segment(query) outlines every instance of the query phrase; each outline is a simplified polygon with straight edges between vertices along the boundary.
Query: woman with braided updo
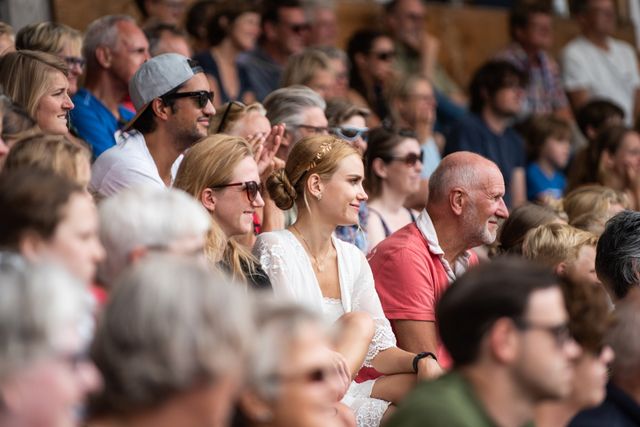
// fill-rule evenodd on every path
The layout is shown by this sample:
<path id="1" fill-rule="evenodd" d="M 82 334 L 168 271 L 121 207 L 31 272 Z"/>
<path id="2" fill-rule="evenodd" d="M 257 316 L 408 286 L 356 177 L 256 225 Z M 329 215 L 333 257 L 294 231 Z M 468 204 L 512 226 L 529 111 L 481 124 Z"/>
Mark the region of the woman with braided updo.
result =
<path id="1" fill-rule="evenodd" d="M 433 359 L 397 349 L 395 337 L 385 316 L 375 289 L 372 274 L 364 255 L 353 245 L 335 238 L 332 233 L 338 225 L 357 224 L 359 205 L 368 198 L 362 186 L 364 171 L 361 155 L 353 146 L 333 136 L 316 135 L 304 138 L 295 145 L 289 155 L 285 168 L 273 173 L 266 184 L 273 201 L 283 210 L 296 206 L 298 212 L 297 221 L 286 230 L 264 233 L 258 236 L 254 251 L 270 279 L 277 298 L 294 300 L 319 312 L 335 328 L 334 361 L 341 371 L 346 391 L 343 401 L 354 410 L 358 426 L 378 426 L 392 404 L 399 401 L 414 384 L 417 370 L 419 378 L 426 377 Z M 383 376 L 359 383 L 350 383 L 363 366 L 377 370 Z"/>

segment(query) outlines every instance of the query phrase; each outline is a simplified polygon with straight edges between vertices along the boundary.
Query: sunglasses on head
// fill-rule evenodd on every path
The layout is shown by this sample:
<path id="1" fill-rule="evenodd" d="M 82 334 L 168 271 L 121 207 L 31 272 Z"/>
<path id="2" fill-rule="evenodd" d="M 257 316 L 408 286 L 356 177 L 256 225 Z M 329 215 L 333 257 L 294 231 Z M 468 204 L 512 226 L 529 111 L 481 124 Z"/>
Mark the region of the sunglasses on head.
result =
<path id="1" fill-rule="evenodd" d="M 212 91 L 208 91 L 200 90 L 202 91 L 184 92 L 178 92 L 171 94 L 166 95 L 162 97 L 164 100 L 186 98 L 192 98 L 196 99 L 197 106 L 201 109 L 206 107 L 209 101 L 212 103 L 214 98 L 214 94 Z"/>
<path id="2" fill-rule="evenodd" d="M 422 162 L 423 154 L 423 150 L 421 150 L 420 153 L 409 153 L 404 156 L 390 156 L 382 158 L 385 162 L 400 161 L 404 163 L 408 166 L 415 166 L 417 162 Z"/>
<path id="3" fill-rule="evenodd" d="M 246 107 L 244 103 L 236 101 L 232 101 L 227 104 L 227 105 L 225 109 L 220 122 L 217 129 L 216 133 L 222 133 L 228 116 L 231 109 L 235 107 L 238 107 L 238 109 L 242 109 Z"/>
<path id="4" fill-rule="evenodd" d="M 380 52 L 372 52 L 376 59 L 383 61 L 390 61 L 394 59 L 396 55 L 395 51 L 384 51 Z"/>
<path id="5" fill-rule="evenodd" d="M 360 136 L 366 143 L 368 136 L 369 128 L 345 127 L 335 127 L 331 128 L 331 132 L 335 135 L 344 140 L 348 142 L 354 142 Z"/>
<path id="6" fill-rule="evenodd" d="M 264 192 L 264 188 L 262 183 L 258 183 L 254 181 L 249 181 L 247 182 L 233 183 L 215 186 L 209 188 L 214 189 L 219 189 L 229 187 L 240 186 L 244 186 L 242 190 L 246 191 L 247 197 L 250 202 L 254 202 L 257 197 L 258 193 Z"/>

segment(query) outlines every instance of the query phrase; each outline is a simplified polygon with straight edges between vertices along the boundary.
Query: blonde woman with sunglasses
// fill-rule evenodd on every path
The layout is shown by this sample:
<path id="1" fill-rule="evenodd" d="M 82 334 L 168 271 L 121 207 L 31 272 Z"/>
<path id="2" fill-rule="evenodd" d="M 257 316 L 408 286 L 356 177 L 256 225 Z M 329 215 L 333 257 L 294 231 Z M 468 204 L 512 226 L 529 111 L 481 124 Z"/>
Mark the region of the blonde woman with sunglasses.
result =
<path id="1" fill-rule="evenodd" d="M 220 134 L 207 137 L 189 150 L 185 155 L 177 174 L 174 187 L 185 191 L 197 199 L 210 212 L 212 219 L 212 228 L 208 238 L 205 251 L 208 259 L 222 269 L 230 273 L 235 280 L 242 282 L 253 288 L 262 289 L 271 287 L 269 280 L 257 261 L 245 247 L 237 242 L 234 238 L 246 235 L 254 230 L 254 212 L 265 205 L 261 194 L 262 184 L 254 156 L 250 146 L 244 138 Z"/>

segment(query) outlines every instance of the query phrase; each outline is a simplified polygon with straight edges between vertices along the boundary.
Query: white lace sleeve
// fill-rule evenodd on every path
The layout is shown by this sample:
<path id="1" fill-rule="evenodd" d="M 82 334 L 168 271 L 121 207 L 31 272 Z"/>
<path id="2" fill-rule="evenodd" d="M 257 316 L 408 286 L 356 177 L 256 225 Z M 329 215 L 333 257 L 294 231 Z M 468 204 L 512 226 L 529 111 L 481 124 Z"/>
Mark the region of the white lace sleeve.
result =
<path id="1" fill-rule="evenodd" d="M 373 277 L 370 267 L 364 256 L 360 252 L 361 264 L 360 273 L 357 278 L 354 289 L 353 302 L 353 311 L 365 311 L 371 315 L 375 324 L 375 332 L 364 362 L 364 366 L 368 367 L 372 367 L 372 361 L 380 351 L 396 346 L 396 339 L 389 322 L 385 316 L 377 293 L 375 289 Z"/>
<path id="2" fill-rule="evenodd" d="M 269 277 L 271 283 L 276 296 L 281 296 L 292 297 L 292 291 L 289 287 L 289 282 L 287 275 L 286 249 L 281 243 L 277 235 L 273 233 L 263 233 L 258 236 L 253 249 L 254 254 Z"/>

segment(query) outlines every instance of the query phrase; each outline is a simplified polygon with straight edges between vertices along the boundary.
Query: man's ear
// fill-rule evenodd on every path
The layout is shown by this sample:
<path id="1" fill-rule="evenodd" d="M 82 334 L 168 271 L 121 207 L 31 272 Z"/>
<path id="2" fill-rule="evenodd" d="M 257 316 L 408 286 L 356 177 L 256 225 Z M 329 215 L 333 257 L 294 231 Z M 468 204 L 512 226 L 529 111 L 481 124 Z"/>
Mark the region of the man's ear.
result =
<path id="1" fill-rule="evenodd" d="M 464 190 L 463 192 L 460 188 L 455 188 L 450 191 L 449 196 L 449 200 L 451 209 L 455 214 L 459 216 L 462 214 L 464 207 L 466 203 Z"/>
<path id="2" fill-rule="evenodd" d="M 152 109 L 155 116 L 159 119 L 163 121 L 168 120 L 171 109 L 161 98 L 156 98 L 151 101 L 151 104 L 147 107 Z"/>
<path id="3" fill-rule="evenodd" d="M 42 257 L 42 253 L 44 248 L 45 242 L 41 236 L 37 233 L 33 231 L 26 231 L 20 238 L 18 245 L 20 253 L 28 260 L 32 262 L 38 261 Z"/>
<path id="4" fill-rule="evenodd" d="M 496 361 L 503 364 L 507 364 L 518 358 L 519 348 L 519 333 L 512 319 L 505 318 L 501 318 L 496 321 L 487 334 L 488 338 L 487 343 L 491 354 Z"/>
<path id="5" fill-rule="evenodd" d="M 206 188 L 201 192 L 200 197 L 200 202 L 209 212 L 213 212 L 216 208 L 217 198 L 215 191 L 209 188 Z"/>
<path id="6" fill-rule="evenodd" d="M 112 53 L 110 48 L 105 46 L 99 46 L 95 52 L 95 56 L 98 63 L 104 68 L 110 68 L 112 63 L 113 57 Z"/>
<path id="7" fill-rule="evenodd" d="M 562 261 L 564 262 L 560 262 L 554 269 L 555 274 L 560 277 L 564 277 L 566 273 L 567 267 L 568 267 L 566 262 Z"/>
<path id="8" fill-rule="evenodd" d="M 136 247 L 132 249 L 129 253 L 127 261 L 129 265 L 133 265 L 134 264 L 145 257 L 149 251 L 148 251 L 147 247 L 143 246 L 136 246 Z"/>

